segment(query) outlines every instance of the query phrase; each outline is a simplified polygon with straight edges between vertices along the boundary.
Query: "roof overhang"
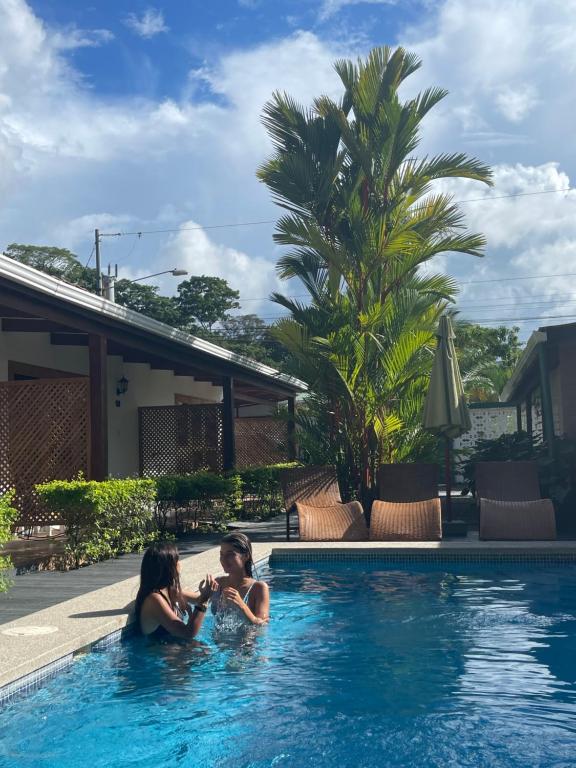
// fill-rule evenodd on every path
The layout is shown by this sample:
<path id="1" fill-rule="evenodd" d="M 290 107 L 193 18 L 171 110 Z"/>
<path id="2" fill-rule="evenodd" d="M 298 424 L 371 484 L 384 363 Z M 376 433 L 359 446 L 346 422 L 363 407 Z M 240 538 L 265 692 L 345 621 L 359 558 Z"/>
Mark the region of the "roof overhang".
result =
<path id="1" fill-rule="evenodd" d="M 22 316 L 45 318 L 47 321 L 76 329 L 84 333 L 100 333 L 117 345 L 137 350 L 146 355 L 190 366 L 209 375 L 230 376 L 258 389 L 262 388 L 280 399 L 305 392 L 308 386 L 298 379 L 282 373 L 270 367 L 145 316 L 70 284 L 0 254 L 0 304 L 10 307 Z"/>
<path id="2" fill-rule="evenodd" d="M 539 330 L 532 333 L 520 358 L 513 372 L 511 377 L 503 389 L 500 395 L 501 402 L 515 402 L 517 392 L 522 389 L 523 382 L 525 377 L 529 371 L 536 362 L 538 353 L 538 347 L 548 341 L 547 332 Z"/>

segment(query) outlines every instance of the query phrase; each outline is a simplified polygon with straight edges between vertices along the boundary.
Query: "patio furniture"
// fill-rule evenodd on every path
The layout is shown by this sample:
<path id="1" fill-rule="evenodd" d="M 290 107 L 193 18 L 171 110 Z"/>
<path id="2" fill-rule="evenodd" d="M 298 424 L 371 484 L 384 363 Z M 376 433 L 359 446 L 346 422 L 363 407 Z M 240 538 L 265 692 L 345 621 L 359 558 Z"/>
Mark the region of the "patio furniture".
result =
<path id="1" fill-rule="evenodd" d="M 373 502 L 370 521 L 370 539 L 383 541 L 404 540 L 414 541 L 437 540 L 442 538 L 441 504 L 438 494 L 438 467 L 434 464 L 382 464 L 378 471 L 378 500 Z"/>
<path id="2" fill-rule="evenodd" d="M 284 496 L 286 515 L 286 539 L 290 539 L 291 528 L 290 523 L 290 515 L 295 511 L 298 516 L 300 539 L 304 541 L 359 541 L 368 539 L 368 531 L 362 507 L 359 502 L 342 503 L 335 468 L 330 466 L 310 466 L 285 470 L 280 473 L 280 480 Z"/>
<path id="3" fill-rule="evenodd" d="M 538 468 L 536 462 L 528 461 L 512 461 L 508 462 L 478 462 L 475 468 L 476 494 L 480 507 L 480 540 L 547 540 L 556 538 L 556 525 L 554 508 L 551 499 L 542 499 L 538 479 Z"/>

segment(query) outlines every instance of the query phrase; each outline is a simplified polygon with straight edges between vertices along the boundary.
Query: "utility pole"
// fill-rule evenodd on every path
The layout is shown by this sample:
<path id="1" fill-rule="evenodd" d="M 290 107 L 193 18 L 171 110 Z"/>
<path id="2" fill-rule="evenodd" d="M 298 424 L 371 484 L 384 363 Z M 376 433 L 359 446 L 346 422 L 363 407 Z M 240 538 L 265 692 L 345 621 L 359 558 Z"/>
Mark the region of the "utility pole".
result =
<path id="1" fill-rule="evenodd" d="M 100 248 L 100 234 L 99 229 L 95 229 L 95 257 L 96 261 L 97 281 L 97 292 L 98 296 L 103 296 L 102 275 L 101 271 Z"/>

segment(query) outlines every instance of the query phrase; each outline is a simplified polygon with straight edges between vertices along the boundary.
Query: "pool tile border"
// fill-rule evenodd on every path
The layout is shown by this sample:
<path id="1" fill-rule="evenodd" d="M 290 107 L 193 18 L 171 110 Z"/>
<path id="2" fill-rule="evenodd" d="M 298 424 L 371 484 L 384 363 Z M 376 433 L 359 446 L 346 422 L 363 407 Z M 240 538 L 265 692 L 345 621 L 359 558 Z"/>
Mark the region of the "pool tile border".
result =
<path id="1" fill-rule="evenodd" d="M 59 659 L 0 688 L 0 708 L 11 702 L 16 698 L 27 694 L 39 688 L 47 681 L 68 668 L 73 664 L 75 654 L 71 653 Z"/>

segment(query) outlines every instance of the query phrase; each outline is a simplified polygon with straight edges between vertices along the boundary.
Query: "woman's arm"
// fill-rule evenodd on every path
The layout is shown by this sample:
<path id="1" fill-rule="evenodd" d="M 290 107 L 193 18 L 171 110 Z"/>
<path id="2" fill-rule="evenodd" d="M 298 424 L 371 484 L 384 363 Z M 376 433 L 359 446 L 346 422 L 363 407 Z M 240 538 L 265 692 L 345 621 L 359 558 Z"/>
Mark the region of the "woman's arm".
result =
<path id="1" fill-rule="evenodd" d="M 157 594 L 151 594 L 145 599 L 140 616 L 140 623 L 144 634 L 150 634 L 160 625 L 176 638 L 191 639 L 197 635 L 202 625 L 205 615 L 205 611 L 188 609 L 189 621 L 187 625 L 179 618 L 175 614 L 164 599 Z"/>
<path id="2" fill-rule="evenodd" d="M 192 590 L 184 587 L 181 591 L 180 596 L 176 595 L 172 596 L 174 600 L 180 603 L 188 603 L 203 604 L 209 601 L 212 595 L 218 588 L 218 583 L 211 574 L 207 574 L 205 579 L 200 582 L 198 590 Z"/>
<path id="3" fill-rule="evenodd" d="M 236 604 L 253 624 L 265 624 L 269 619 L 269 608 L 270 602 L 268 585 L 264 582 L 256 581 L 252 587 L 249 600 L 251 606 L 246 604 L 236 589 L 229 587 L 224 588 L 223 593 L 224 598 Z"/>

